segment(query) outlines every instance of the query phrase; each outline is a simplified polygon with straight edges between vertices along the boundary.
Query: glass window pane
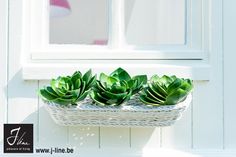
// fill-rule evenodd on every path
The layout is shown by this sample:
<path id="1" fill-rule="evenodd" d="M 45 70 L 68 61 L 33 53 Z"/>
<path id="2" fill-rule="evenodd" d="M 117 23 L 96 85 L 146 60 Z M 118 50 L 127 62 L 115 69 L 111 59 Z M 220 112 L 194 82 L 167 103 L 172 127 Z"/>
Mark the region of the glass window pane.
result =
<path id="1" fill-rule="evenodd" d="M 125 25 L 126 33 L 125 31 L 127 43 L 135 45 L 145 45 L 143 46 L 162 44 L 185 44 L 185 22 L 186 17 L 185 8 L 185 0 L 125 0 Z"/>
<path id="2" fill-rule="evenodd" d="M 50 0 L 50 29 L 49 27 L 50 35 L 50 44 L 87 44 L 106 45 L 108 38 L 108 0 L 54 0 Z"/>

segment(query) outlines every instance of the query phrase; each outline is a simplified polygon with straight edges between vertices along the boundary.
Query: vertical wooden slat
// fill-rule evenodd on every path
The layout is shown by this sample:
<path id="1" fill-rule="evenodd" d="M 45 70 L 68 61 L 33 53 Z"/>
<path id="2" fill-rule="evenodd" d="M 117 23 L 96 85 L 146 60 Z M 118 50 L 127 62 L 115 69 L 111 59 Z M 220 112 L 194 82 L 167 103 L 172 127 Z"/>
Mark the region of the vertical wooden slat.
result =
<path id="1" fill-rule="evenodd" d="M 6 1 L 0 1 L 0 67 L 1 65 L 0 72 L 0 77 L 1 75 L 0 84 L 0 105 L 1 103 L 0 112 L 0 146 L 2 149 L 3 140 L 3 125 L 6 121 L 7 120 L 6 116 L 7 118 L 6 112 L 7 114 L 7 62 L 8 44 L 8 2 Z M 2 154 L 2 150 L 1 148 L 0 150 L 0 154 Z"/>
<path id="2" fill-rule="evenodd" d="M 192 125 L 191 112 L 191 103 L 190 105 L 186 111 L 185 113 L 184 111 L 182 118 L 178 121 L 172 126 L 164 127 L 162 127 L 161 132 L 162 136 L 161 137 L 161 147 L 166 148 L 171 148 L 186 149 L 190 149 L 192 144 L 192 138 L 191 129 Z"/>
<path id="3" fill-rule="evenodd" d="M 159 148 L 160 146 L 160 128 L 156 127 L 152 127 L 148 128 L 131 128 L 131 145 L 130 145 L 132 149 L 150 148 Z"/>
<path id="4" fill-rule="evenodd" d="M 222 89 L 221 84 L 217 85 L 215 85 L 218 83 L 212 80 L 209 82 L 200 81 L 196 83 L 194 91 L 193 104 L 193 147 L 196 148 L 206 149 L 213 148 L 215 149 L 224 147 L 223 146 L 223 130 L 222 97 L 222 92 L 221 94 Z"/>
<path id="5" fill-rule="evenodd" d="M 43 103 L 40 98 L 39 103 L 39 117 L 38 121 L 39 125 L 39 144 L 42 148 L 44 146 L 49 147 L 50 146 L 57 147 L 63 147 L 68 144 L 68 127 L 60 126 L 54 123 L 49 114 L 46 110 Z M 43 88 L 42 87 L 47 85 L 50 83 L 47 81 L 40 81 L 39 86 L 39 88 Z"/>
<path id="6" fill-rule="evenodd" d="M 218 148 L 223 148 L 223 67 L 222 37 L 222 0 L 216 0 L 209 3 L 211 9 L 210 10 L 211 20 L 205 21 L 204 20 L 204 24 L 209 25 L 210 23 L 210 30 L 205 29 L 204 32 L 208 34 L 205 38 L 210 37 L 209 45 L 204 39 L 204 48 L 209 50 L 209 61 L 208 61 L 211 66 L 210 81 L 203 81 L 195 82 L 194 96 L 193 103 L 193 148 L 200 148 L 204 149 L 211 148 L 217 149 Z M 209 9 L 205 9 L 204 8 L 205 12 L 209 12 Z"/>
<path id="7" fill-rule="evenodd" d="M 235 100 L 234 102 L 235 97 L 235 93 L 236 85 L 233 80 L 234 77 L 235 79 L 236 74 L 235 70 L 236 64 L 235 60 L 236 56 L 235 50 L 236 51 L 235 43 L 236 29 L 235 31 L 236 25 L 236 21 L 232 19 L 235 19 L 236 10 L 235 9 L 236 1 L 228 0 L 224 0 L 223 8 L 224 14 L 224 30 L 223 28 L 224 34 L 223 38 L 224 42 L 224 109 L 224 113 L 225 139 L 225 148 L 230 149 L 235 149 L 236 147 L 236 127 L 235 123 L 236 115 L 235 113 L 236 109 Z"/>
<path id="8" fill-rule="evenodd" d="M 86 127 L 74 126 L 76 127 L 69 127 L 69 143 L 70 147 L 76 148 L 75 152 L 77 150 L 79 151 L 80 148 L 91 148 L 89 149 L 98 148 L 99 146 L 99 129 L 98 127 L 94 127 L 90 126 Z"/>
<path id="9" fill-rule="evenodd" d="M 129 138 L 130 138 L 129 128 L 125 127 L 101 127 L 100 130 L 100 147 L 103 148 L 112 148 L 110 147 L 117 148 L 129 148 L 130 146 L 130 142 Z"/>
<path id="10" fill-rule="evenodd" d="M 8 123 L 30 123 L 37 124 L 37 93 L 36 95 L 37 87 L 37 81 L 25 81 L 22 79 L 21 54 L 21 42 L 22 36 L 21 32 L 22 26 L 21 28 L 22 20 L 22 1 L 14 0 L 9 1 L 9 60 L 8 67 L 9 65 L 8 80 Z M 34 132 L 37 132 L 36 127 L 34 127 Z M 38 134 L 33 134 L 36 135 Z"/>

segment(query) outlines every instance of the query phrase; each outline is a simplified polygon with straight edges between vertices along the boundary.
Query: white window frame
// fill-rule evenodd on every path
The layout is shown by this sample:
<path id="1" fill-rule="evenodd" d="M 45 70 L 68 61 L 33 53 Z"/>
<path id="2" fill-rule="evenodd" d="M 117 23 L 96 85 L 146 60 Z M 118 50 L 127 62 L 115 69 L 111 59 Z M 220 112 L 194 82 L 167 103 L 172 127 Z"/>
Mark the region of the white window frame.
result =
<path id="1" fill-rule="evenodd" d="M 35 0 L 31 1 L 27 0 L 23 0 L 23 40 L 22 49 L 23 79 L 49 79 L 58 75 L 70 73 L 78 69 L 82 71 L 92 68 L 95 72 L 99 72 L 103 71 L 108 72 L 120 66 L 134 73 L 144 72 L 149 75 L 156 73 L 160 74 L 173 74 L 184 77 L 188 77 L 197 80 L 209 80 L 209 70 L 210 72 L 209 56 L 211 48 L 210 42 L 212 40 L 210 27 L 213 21 L 212 16 L 214 14 L 211 9 L 211 6 L 214 2 L 210 0 L 186 0 L 186 20 L 189 22 L 186 25 L 186 43 L 182 45 L 162 45 L 150 47 L 143 47 L 127 46 L 124 39 L 124 0 L 109 0 L 110 15 L 109 20 L 109 41 L 108 46 L 65 45 L 49 45 L 49 25 L 48 0 Z M 196 10 L 193 9 L 202 9 L 201 17 L 196 15 Z M 193 30 L 200 30 L 198 31 L 191 31 Z"/>

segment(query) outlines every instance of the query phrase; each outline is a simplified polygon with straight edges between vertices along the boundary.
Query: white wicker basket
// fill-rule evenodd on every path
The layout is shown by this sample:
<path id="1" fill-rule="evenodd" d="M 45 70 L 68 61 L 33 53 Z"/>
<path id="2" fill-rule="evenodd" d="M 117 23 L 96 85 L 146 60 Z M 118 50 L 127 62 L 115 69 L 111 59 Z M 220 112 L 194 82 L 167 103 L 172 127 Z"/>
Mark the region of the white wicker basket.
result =
<path id="1" fill-rule="evenodd" d="M 76 106 L 65 107 L 52 103 L 46 103 L 46 107 L 55 123 L 65 126 L 77 126 L 75 125 L 84 126 L 126 126 L 133 127 L 138 126 L 136 127 L 163 126 L 167 126 L 171 125 L 180 118 L 183 112 L 184 112 L 191 102 L 192 97 L 193 96 L 189 95 L 184 102 L 182 102 L 176 105 L 163 106 L 157 107 L 148 107 L 144 105 L 139 101 L 137 96 L 134 96 L 127 104 L 118 107 L 112 106 L 103 107 L 92 104 L 92 101 L 88 98 Z"/>

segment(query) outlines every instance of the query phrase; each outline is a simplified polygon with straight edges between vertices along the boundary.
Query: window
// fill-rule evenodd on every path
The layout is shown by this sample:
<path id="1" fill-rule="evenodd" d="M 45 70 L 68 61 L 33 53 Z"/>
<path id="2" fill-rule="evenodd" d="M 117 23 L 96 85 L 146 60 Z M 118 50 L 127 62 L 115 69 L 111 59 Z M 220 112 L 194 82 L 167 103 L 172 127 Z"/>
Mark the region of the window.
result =
<path id="1" fill-rule="evenodd" d="M 176 72 L 176 67 L 180 67 L 186 72 L 195 69 L 206 74 L 209 67 L 207 63 L 208 59 L 209 46 L 210 36 L 209 38 L 210 31 L 209 27 L 210 23 L 210 5 L 209 1 L 199 0 L 200 1 L 190 0 L 127 0 L 100 0 L 95 2 L 92 0 L 68 0 L 71 11 L 68 15 L 62 18 L 54 18 L 50 17 L 49 8 L 49 0 L 40 0 L 30 1 L 25 0 L 23 4 L 24 24 L 24 47 L 25 54 L 24 59 L 25 67 L 31 68 L 24 68 L 24 77 L 32 78 L 37 76 L 30 76 L 30 71 L 33 71 L 40 64 L 39 68 L 46 67 L 48 72 L 50 68 L 51 73 L 55 73 L 57 65 L 65 66 L 69 69 L 76 66 L 71 65 L 76 63 L 80 67 L 88 68 L 107 67 L 105 64 L 128 65 L 133 68 L 138 67 L 143 68 L 154 69 L 159 68 L 168 70 L 170 64 L 173 72 Z"/>
<path id="2" fill-rule="evenodd" d="M 125 32 L 126 40 L 128 44 L 145 46 L 150 45 L 154 46 L 157 45 L 166 44 L 170 45 L 173 44 L 177 44 L 181 45 L 185 44 L 185 35 L 187 28 L 185 28 L 185 19 L 187 14 L 185 13 L 186 9 L 186 2 L 188 1 L 182 0 L 151 0 L 147 1 L 141 0 L 137 0 L 133 1 L 125 1 Z"/>
<path id="3" fill-rule="evenodd" d="M 108 19 L 109 15 L 108 8 L 108 0 L 100 0 L 96 1 L 92 0 L 71 0 L 67 1 L 65 0 L 61 0 L 61 2 L 57 0 L 50 0 L 51 4 L 50 10 L 51 10 L 50 14 L 49 23 L 49 39 L 50 37 L 49 44 L 76 44 L 99 45 L 106 45 L 108 37 Z M 62 3 L 63 1 L 64 5 L 59 6 Z M 58 10 L 59 7 L 62 10 Z"/>
<path id="4" fill-rule="evenodd" d="M 125 28 L 123 32 L 125 36 L 123 40 L 127 42 L 130 45 L 139 45 L 144 46 L 151 45 L 153 46 L 163 44 L 185 44 L 185 38 L 186 30 L 185 26 L 186 10 L 186 0 L 180 0 L 175 1 L 171 0 L 151 0 L 147 1 L 141 0 L 125 0 L 123 6 L 124 8 L 122 14 L 122 22 Z M 107 43 L 108 39 L 108 29 L 109 20 L 108 22 L 109 11 L 108 0 L 101 0 L 97 1 L 89 0 L 68 0 L 67 6 L 57 6 L 61 3 L 55 5 L 51 2 L 55 2 L 59 0 L 50 0 L 51 4 L 50 10 L 52 11 L 49 20 L 49 24 L 50 44 L 98 44 L 103 45 Z M 68 15 L 64 16 L 63 17 L 63 12 Z M 66 0 L 60 0 L 63 2 L 67 2 Z M 62 8 L 61 10 L 55 9 L 55 8 Z"/>

